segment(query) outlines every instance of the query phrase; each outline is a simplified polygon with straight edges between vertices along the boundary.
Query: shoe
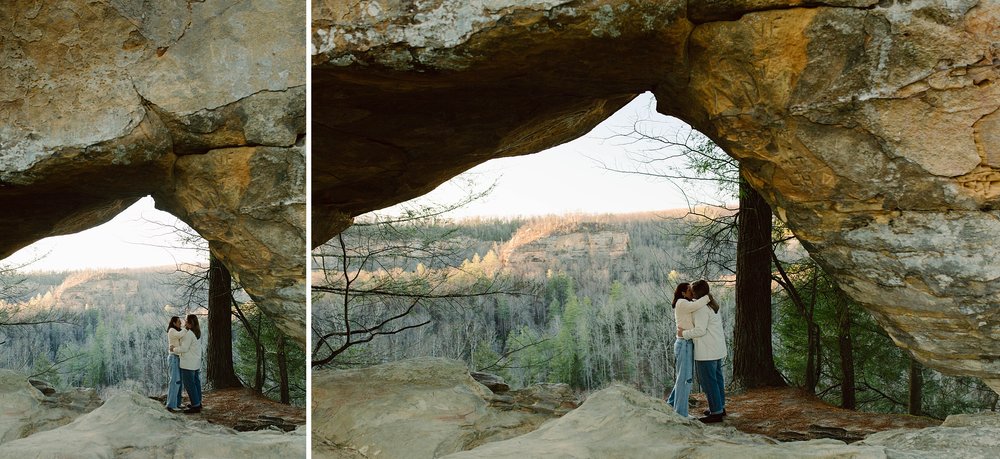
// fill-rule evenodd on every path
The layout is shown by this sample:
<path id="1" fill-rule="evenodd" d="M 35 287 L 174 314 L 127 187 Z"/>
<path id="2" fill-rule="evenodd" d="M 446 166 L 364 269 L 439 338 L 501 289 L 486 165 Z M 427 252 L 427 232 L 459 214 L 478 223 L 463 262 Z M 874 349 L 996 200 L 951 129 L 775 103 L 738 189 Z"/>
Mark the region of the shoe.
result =
<path id="1" fill-rule="evenodd" d="M 186 414 L 193 414 L 200 413 L 202 409 L 202 406 L 194 406 L 188 408 L 183 411 Z"/>
<path id="2" fill-rule="evenodd" d="M 173 408 L 167 407 L 166 410 L 172 413 L 175 413 L 184 411 L 178 408 Z"/>
<path id="3" fill-rule="evenodd" d="M 700 422 L 708 424 L 709 423 L 716 423 L 723 422 L 723 414 L 712 414 L 698 419 Z"/>
<path id="4" fill-rule="evenodd" d="M 710 410 L 706 410 L 702 412 L 705 416 L 709 416 L 712 414 Z M 728 416 L 727 415 L 725 408 L 721 414 L 722 417 Z"/>

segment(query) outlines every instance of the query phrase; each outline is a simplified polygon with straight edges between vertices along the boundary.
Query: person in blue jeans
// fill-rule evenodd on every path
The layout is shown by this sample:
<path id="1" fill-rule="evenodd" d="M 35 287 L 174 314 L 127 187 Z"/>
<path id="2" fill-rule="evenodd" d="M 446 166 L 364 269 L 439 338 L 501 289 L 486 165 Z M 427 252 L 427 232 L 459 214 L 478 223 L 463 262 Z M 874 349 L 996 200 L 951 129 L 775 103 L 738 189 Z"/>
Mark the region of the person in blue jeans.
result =
<path id="1" fill-rule="evenodd" d="M 700 280 L 691 285 L 691 289 L 695 298 L 709 298 L 708 307 L 697 310 L 693 314 L 694 327 L 690 329 L 678 328 L 678 335 L 694 341 L 694 357 L 699 383 L 709 403 L 709 410 L 705 412 L 706 416 L 698 419 L 704 423 L 713 423 L 722 422 L 726 415 L 724 387 L 725 383 L 722 368 L 722 361 L 727 355 L 724 330 L 719 312 L 721 306 L 710 296 L 708 281 Z"/>
<path id="2" fill-rule="evenodd" d="M 677 413 L 684 417 L 688 416 L 689 399 L 693 378 L 693 362 L 694 344 L 691 339 L 685 339 L 679 331 L 674 345 L 676 378 L 674 386 L 666 402 L 673 407 Z M 672 304 L 678 331 L 682 328 L 689 329 L 694 328 L 693 313 L 706 307 L 709 298 L 705 297 L 695 301 L 689 301 L 693 294 L 689 283 L 681 283 L 676 287 Z"/>
<path id="3" fill-rule="evenodd" d="M 200 341 L 201 332 L 197 315 L 191 314 L 186 317 L 185 327 L 188 331 L 182 338 L 180 347 L 176 350 L 180 358 L 179 367 L 183 386 L 188 395 L 190 406 L 183 411 L 187 414 L 199 413 L 202 409 L 202 397 L 200 375 L 200 367 L 202 356 L 202 349 Z"/>
<path id="4" fill-rule="evenodd" d="M 179 407 L 181 402 L 181 391 L 180 358 L 175 349 L 179 348 L 183 337 L 186 332 L 182 327 L 182 321 L 178 316 L 172 316 L 168 324 L 167 334 L 168 340 L 168 369 L 169 377 L 166 404 L 166 409 L 172 412 L 179 411 Z"/>

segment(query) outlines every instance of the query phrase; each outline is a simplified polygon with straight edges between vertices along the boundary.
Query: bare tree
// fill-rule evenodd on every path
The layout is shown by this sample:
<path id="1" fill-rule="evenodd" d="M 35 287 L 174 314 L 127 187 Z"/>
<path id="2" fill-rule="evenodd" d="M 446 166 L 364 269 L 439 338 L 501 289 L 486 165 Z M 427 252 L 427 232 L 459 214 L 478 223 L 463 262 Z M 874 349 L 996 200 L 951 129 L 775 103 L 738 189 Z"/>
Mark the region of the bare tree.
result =
<path id="1" fill-rule="evenodd" d="M 6 335 L 22 329 L 29 334 L 33 327 L 45 324 L 62 323 L 74 325 L 76 318 L 72 313 L 54 308 L 52 305 L 44 306 L 32 305 L 27 302 L 26 294 L 28 290 L 24 284 L 25 278 L 20 274 L 20 270 L 39 259 L 32 260 L 15 266 L 9 265 L 0 265 L 0 345 L 6 344 Z"/>
<path id="2" fill-rule="evenodd" d="M 441 225 L 444 215 L 485 195 L 492 190 L 492 186 L 483 191 L 468 192 L 464 198 L 449 204 L 413 204 L 404 208 L 401 214 L 391 217 L 375 214 L 360 217 L 353 226 L 314 251 L 313 260 L 322 278 L 313 285 L 314 308 L 312 328 L 314 339 L 312 366 L 329 365 L 354 346 L 369 342 L 379 336 L 392 335 L 425 326 L 431 323 L 437 311 L 447 308 L 463 308 L 467 300 L 477 297 L 501 294 L 522 294 L 523 285 L 496 273 L 477 273 L 462 269 L 463 241 L 454 226 Z"/>

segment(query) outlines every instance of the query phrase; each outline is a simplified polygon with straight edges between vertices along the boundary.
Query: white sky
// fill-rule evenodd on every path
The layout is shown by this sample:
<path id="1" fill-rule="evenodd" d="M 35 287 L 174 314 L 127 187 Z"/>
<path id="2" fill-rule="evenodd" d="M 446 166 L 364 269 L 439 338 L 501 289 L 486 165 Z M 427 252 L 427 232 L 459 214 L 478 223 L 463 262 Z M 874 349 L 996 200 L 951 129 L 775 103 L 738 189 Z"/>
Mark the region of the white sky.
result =
<path id="1" fill-rule="evenodd" d="M 633 152 L 660 145 L 636 144 L 614 134 L 631 131 L 636 120 L 644 120 L 643 127 L 670 138 L 677 132 L 687 132 L 689 128 L 684 122 L 656 113 L 652 94 L 644 93 L 582 137 L 536 154 L 492 160 L 477 166 L 415 201 L 430 201 L 444 204 L 458 201 L 469 192 L 458 182 L 472 180 L 480 190 L 495 182 L 496 186 L 490 194 L 448 214 L 452 218 L 475 216 L 522 216 L 573 213 L 621 213 L 686 208 L 688 203 L 677 187 L 662 179 L 610 171 L 606 168 L 636 170 Z M 713 192 L 708 189 L 697 189 L 687 186 L 686 191 L 691 197 L 712 200 Z M 379 212 L 390 214 L 397 213 L 397 206 Z"/>
<path id="2" fill-rule="evenodd" d="M 181 249 L 165 247 L 179 244 L 168 229 L 146 220 L 170 224 L 184 225 L 170 214 L 154 208 L 153 199 L 146 196 L 107 223 L 75 234 L 46 238 L 22 249 L 0 263 L 4 265 L 15 266 L 37 259 L 21 271 L 48 271 L 75 270 L 89 268 L 130 268 L 154 266 L 173 266 L 179 263 L 206 262 L 200 258 L 208 256 L 191 249 Z"/>
<path id="3" fill-rule="evenodd" d="M 476 182 L 480 188 L 495 182 L 496 186 L 491 194 L 449 214 L 452 219 L 473 216 L 521 216 L 568 213 L 619 213 L 673 209 L 687 206 L 684 197 L 675 186 L 662 180 L 607 171 L 601 164 L 624 169 L 635 169 L 628 152 L 640 149 L 643 145 L 624 145 L 627 140 L 612 137 L 617 132 L 630 131 L 635 120 L 652 120 L 644 125 L 667 136 L 688 129 L 683 122 L 656 113 L 652 95 L 648 93 L 640 96 L 583 137 L 537 154 L 489 161 L 460 176 Z M 161 266 L 203 261 L 204 255 L 190 249 L 172 249 L 164 247 L 177 244 L 164 228 L 144 220 L 175 223 L 177 218 L 154 208 L 152 199 L 147 196 L 104 225 L 74 234 L 44 239 L 21 250 L 5 260 L 0 261 L 0 265 L 17 265 L 36 258 L 42 258 L 26 267 L 25 271 Z M 457 184 L 461 179 L 448 182 L 422 199 L 438 202 L 456 202 L 466 193 Z M 687 189 L 689 193 L 705 199 L 711 191 Z"/>

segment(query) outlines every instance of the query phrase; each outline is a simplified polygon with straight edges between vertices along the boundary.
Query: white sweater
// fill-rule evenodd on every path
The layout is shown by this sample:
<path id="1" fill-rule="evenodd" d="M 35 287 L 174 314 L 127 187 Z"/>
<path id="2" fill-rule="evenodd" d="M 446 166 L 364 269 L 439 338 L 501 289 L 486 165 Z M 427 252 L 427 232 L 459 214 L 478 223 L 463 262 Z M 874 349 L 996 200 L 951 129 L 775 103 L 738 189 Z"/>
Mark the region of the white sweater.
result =
<path id="1" fill-rule="evenodd" d="M 727 355 L 725 336 L 720 313 L 716 313 L 710 307 L 705 307 L 693 312 L 694 327 L 690 329 L 685 329 L 682 334 L 684 338 L 694 339 L 694 360 L 699 361 L 707 361 L 724 359 Z"/>
<path id="2" fill-rule="evenodd" d="M 674 309 L 675 320 L 677 327 L 687 330 L 695 327 L 692 313 L 700 309 L 708 309 L 706 306 L 711 298 L 707 295 L 697 300 L 693 301 L 681 298 L 677 300 Z"/>
<path id="3" fill-rule="evenodd" d="M 173 328 L 168 328 L 167 336 L 168 338 L 168 352 L 171 354 L 178 354 L 177 349 L 179 349 L 181 343 L 182 337 L 186 334 L 187 330 L 177 330 Z M 173 347 L 174 351 L 170 351 L 171 347 Z"/>
<path id="4" fill-rule="evenodd" d="M 195 337 L 194 333 L 189 331 L 182 336 L 180 347 L 174 349 L 180 357 L 179 365 L 181 369 L 188 370 L 200 370 L 202 351 L 200 340 Z"/>

